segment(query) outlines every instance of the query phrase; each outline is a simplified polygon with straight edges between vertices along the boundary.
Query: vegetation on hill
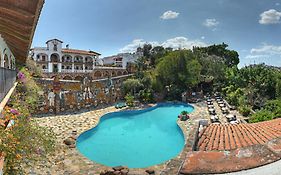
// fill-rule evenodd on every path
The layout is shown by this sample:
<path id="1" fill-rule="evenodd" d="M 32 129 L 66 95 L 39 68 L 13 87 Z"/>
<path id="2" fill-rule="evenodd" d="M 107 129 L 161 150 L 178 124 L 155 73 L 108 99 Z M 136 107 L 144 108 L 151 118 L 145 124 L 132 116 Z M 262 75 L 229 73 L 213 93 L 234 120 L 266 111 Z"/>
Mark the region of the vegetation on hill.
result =
<path id="1" fill-rule="evenodd" d="M 250 122 L 255 122 L 273 119 L 281 116 L 281 72 L 263 64 L 250 66 L 238 69 L 239 60 L 239 56 L 237 52 L 233 50 L 229 50 L 227 44 L 223 43 L 217 45 L 213 45 L 206 47 L 195 47 L 191 50 L 173 50 L 170 48 L 164 48 L 160 46 L 153 47 L 149 44 L 145 44 L 143 47 L 138 49 L 143 51 L 144 56 L 136 62 L 137 71 L 134 77 L 124 82 L 123 89 L 124 94 L 128 94 L 132 95 L 137 99 L 144 102 L 154 101 L 156 97 L 160 96 L 167 100 L 181 100 L 181 93 L 201 89 L 205 92 L 221 92 L 230 104 L 236 106 L 241 113 L 246 116 L 250 116 Z M 210 88 L 202 88 L 202 84 L 211 84 Z M 274 111 L 272 108 L 274 105 Z"/>

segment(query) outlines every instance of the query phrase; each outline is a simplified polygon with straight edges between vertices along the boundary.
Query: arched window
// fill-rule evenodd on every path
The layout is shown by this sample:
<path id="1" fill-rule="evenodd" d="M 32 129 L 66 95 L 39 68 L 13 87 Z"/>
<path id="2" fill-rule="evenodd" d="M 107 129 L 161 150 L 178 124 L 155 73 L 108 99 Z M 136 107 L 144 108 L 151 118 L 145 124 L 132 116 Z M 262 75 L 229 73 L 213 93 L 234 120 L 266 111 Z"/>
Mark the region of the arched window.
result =
<path id="1" fill-rule="evenodd" d="M 59 62 L 59 55 L 57 54 L 52 54 L 51 57 L 51 62 Z"/>
<path id="2" fill-rule="evenodd" d="M 88 63 L 93 61 L 92 57 L 87 56 L 86 58 L 85 56 L 85 62 L 89 62 Z"/>
<path id="3" fill-rule="evenodd" d="M 62 62 L 72 62 L 72 56 L 68 55 L 64 55 L 62 58 Z"/>
<path id="4" fill-rule="evenodd" d="M 47 61 L 47 55 L 43 54 L 45 55 L 42 55 L 42 61 L 45 61 L 43 62 Z"/>
<path id="5" fill-rule="evenodd" d="M 83 57 L 81 56 L 75 56 L 74 58 L 74 62 L 83 62 Z"/>
<path id="6" fill-rule="evenodd" d="M 4 57 L 4 66 L 5 68 L 9 68 L 9 60 L 7 54 L 5 54 Z"/>

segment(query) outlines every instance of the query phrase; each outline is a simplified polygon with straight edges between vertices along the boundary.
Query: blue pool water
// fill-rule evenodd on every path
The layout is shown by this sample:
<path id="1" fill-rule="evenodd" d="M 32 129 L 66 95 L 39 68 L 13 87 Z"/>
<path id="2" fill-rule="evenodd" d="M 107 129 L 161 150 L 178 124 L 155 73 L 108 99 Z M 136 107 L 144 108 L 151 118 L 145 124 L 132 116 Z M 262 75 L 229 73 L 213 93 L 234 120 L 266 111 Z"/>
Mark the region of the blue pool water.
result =
<path id="1" fill-rule="evenodd" d="M 185 104 L 178 104 L 164 103 L 144 110 L 117 112 L 107 114 L 102 117 L 100 122 L 96 127 L 81 134 L 77 140 L 77 149 L 85 156 L 91 160 L 107 166 L 116 166 L 120 165 L 127 166 L 130 168 L 142 168 L 151 166 L 162 163 L 178 155 L 184 147 L 184 137 L 182 131 L 176 123 L 177 117 L 180 112 L 184 110 L 191 112 L 193 111 L 193 107 Z"/>

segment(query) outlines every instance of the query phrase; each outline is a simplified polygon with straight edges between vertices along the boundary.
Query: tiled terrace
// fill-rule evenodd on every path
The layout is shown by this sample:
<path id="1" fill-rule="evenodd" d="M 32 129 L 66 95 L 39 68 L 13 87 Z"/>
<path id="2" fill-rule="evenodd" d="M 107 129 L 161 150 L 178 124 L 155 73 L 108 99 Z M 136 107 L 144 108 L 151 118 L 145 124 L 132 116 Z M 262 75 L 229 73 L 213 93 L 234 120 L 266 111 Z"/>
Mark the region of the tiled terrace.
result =
<path id="1" fill-rule="evenodd" d="M 281 118 L 269 121 L 252 124 L 239 124 L 235 125 L 227 124 L 211 124 L 203 128 L 198 135 L 198 142 L 196 147 L 196 151 L 192 151 L 187 154 L 186 159 L 180 171 L 180 174 L 199 174 L 220 173 L 233 172 L 257 167 L 271 163 L 281 159 Z"/>

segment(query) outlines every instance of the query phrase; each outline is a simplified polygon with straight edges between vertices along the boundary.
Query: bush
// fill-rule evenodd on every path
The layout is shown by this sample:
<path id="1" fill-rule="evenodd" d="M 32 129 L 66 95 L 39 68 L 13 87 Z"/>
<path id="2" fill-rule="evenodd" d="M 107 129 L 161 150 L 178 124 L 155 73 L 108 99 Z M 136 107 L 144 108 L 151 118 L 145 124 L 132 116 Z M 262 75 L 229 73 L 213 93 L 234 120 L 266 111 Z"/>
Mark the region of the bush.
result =
<path id="1" fill-rule="evenodd" d="M 153 96 L 150 90 L 141 90 L 139 93 L 139 99 L 140 101 L 146 103 L 154 101 L 153 100 Z"/>
<path id="2" fill-rule="evenodd" d="M 268 101 L 267 101 L 264 107 L 265 110 L 270 111 L 274 114 L 274 117 L 281 117 L 281 100 L 270 100 Z"/>
<path id="3" fill-rule="evenodd" d="M 259 111 L 251 116 L 249 121 L 250 123 L 254 123 L 263 121 L 272 120 L 274 118 L 274 114 L 270 111 L 264 110 L 260 110 L 262 111 Z"/>
<path id="4" fill-rule="evenodd" d="M 251 111 L 251 108 L 248 106 L 244 105 L 238 108 L 238 109 L 240 113 L 244 116 L 246 116 L 246 117 L 250 115 Z"/>
<path id="5" fill-rule="evenodd" d="M 126 103 L 128 106 L 133 107 L 134 105 L 134 96 L 130 94 L 127 94 L 125 97 Z"/>
<path id="6" fill-rule="evenodd" d="M 181 115 L 188 115 L 188 112 L 187 111 L 183 111 L 182 110 Z"/>

